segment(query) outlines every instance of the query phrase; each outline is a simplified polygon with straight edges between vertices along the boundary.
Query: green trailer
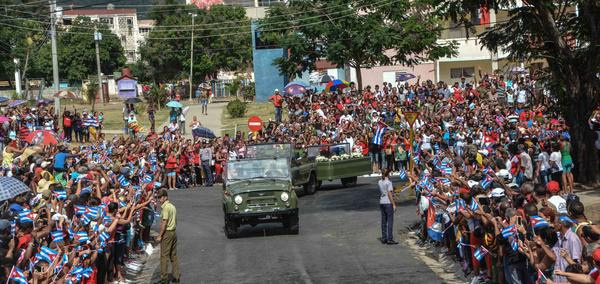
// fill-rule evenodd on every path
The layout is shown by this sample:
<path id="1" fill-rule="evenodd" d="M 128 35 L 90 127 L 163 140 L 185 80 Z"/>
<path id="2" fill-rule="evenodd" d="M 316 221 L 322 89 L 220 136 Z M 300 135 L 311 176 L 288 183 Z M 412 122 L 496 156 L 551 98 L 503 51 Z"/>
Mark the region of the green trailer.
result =
<path id="1" fill-rule="evenodd" d="M 292 161 L 292 170 L 293 184 L 297 186 L 302 185 L 306 194 L 312 194 L 320 187 L 323 181 L 330 181 L 339 179 L 344 187 L 350 187 L 356 185 L 358 176 L 366 175 L 372 173 L 372 168 L 369 156 L 365 157 L 360 154 L 352 153 L 349 143 L 340 143 L 342 144 L 321 145 L 311 146 L 296 153 L 296 159 Z"/>

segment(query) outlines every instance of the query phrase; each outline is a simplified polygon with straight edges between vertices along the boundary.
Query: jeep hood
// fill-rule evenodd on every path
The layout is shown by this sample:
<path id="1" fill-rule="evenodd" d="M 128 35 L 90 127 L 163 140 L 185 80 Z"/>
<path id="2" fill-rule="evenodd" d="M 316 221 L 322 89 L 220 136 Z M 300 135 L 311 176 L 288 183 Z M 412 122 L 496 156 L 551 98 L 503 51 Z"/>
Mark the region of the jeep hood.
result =
<path id="1" fill-rule="evenodd" d="M 290 187 L 289 182 L 284 180 L 277 180 L 267 179 L 265 180 L 239 181 L 228 183 L 226 187 L 232 194 L 236 194 L 249 192 L 264 191 L 288 191 Z"/>

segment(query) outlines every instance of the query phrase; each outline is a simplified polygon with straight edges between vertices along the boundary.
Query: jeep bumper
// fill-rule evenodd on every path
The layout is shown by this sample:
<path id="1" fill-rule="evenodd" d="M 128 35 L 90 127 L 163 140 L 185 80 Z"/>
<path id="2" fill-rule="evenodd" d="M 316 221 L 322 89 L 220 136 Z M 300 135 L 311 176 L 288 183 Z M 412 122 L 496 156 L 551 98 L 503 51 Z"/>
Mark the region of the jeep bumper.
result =
<path id="1" fill-rule="evenodd" d="M 262 223 L 265 222 L 279 222 L 285 217 L 291 215 L 298 214 L 298 208 L 294 208 L 292 209 L 288 209 L 266 212 L 243 212 L 229 213 L 225 213 L 225 217 L 226 219 L 243 223 L 250 222 Z"/>

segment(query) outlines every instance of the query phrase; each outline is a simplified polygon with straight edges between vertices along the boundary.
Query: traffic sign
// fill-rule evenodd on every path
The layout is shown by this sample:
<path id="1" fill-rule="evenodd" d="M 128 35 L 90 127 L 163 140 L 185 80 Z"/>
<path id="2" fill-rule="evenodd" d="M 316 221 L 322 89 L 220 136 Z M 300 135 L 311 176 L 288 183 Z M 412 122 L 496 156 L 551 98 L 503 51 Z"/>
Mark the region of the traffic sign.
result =
<path id="1" fill-rule="evenodd" d="M 419 114 L 418 112 L 405 112 L 403 113 L 406 119 L 409 124 L 410 127 L 412 128 L 413 125 L 417 118 L 418 118 Z"/>
<path id="2" fill-rule="evenodd" d="M 248 119 L 248 124 L 247 122 L 248 127 L 251 131 L 256 132 L 262 129 L 263 125 L 263 123 L 262 119 L 257 116 L 253 116 Z"/>

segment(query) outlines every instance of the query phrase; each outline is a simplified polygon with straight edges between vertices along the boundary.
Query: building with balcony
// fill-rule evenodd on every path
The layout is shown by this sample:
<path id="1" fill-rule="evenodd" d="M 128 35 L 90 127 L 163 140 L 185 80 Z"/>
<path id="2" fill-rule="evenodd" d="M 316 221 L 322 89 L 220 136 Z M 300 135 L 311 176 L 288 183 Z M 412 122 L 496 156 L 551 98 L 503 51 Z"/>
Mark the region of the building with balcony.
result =
<path id="1" fill-rule="evenodd" d="M 64 11 L 58 22 L 67 27 L 72 24 L 73 20 L 79 16 L 85 16 L 91 18 L 92 21 L 97 21 L 107 25 L 112 32 L 117 35 L 120 40 L 124 50 L 124 54 L 128 63 L 136 61 L 139 57 L 138 49 L 140 44 L 148 33 L 153 23 L 145 20 L 140 23 L 138 20 L 136 9 L 116 9 L 109 7 L 106 9 L 77 9 Z"/>

